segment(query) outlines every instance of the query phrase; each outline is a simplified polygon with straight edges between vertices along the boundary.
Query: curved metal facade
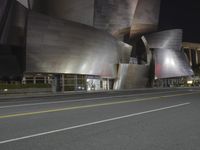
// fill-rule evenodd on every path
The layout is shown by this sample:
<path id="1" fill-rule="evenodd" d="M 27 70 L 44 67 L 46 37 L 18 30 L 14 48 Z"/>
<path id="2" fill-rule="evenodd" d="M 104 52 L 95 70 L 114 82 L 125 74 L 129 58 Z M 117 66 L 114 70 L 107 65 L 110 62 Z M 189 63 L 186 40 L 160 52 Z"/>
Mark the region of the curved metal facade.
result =
<path id="1" fill-rule="evenodd" d="M 33 10 L 39 11 L 48 15 L 62 19 L 74 21 L 80 23 L 81 23 L 92 26 L 109 32 L 116 36 L 120 34 L 126 34 L 130 32 L 130 27 L 131 27 L 134 14 L 137 4 L 138 0 L 83 0 L 85 1 L 77 0 L 41 0 L 34 0 L 33 6 Z"/>
<path id="2" fill-rule="evenodd" d="M 16 0 L 24 6 L 24 7 L 28 8 L 29 6 L 28 5 L 29 1 L 28 3 L 29 0 Z"/>
<path id="3" fill-rule="evenodd" d="M 154 48 L 169 49 L 179 50 L 179 51 L 181 50 L 182 42 L 182 34 L 183 34 L 181 29 L 171 29 L 173 30 L 168 30 L 154 33 L 149 35 L 145 35 L 144 37 L 145 37 L 148 43 L 148 45 L 150 48 Z"/>
<path id="4" fill-rule="evenodd" d="M 157 28 L 159 21 L 160 4 L 160 0 L 139 0 L 137 5 L 134 17 L 132 26 L 131 27 L 131 36 L 133 37 L 139 34 L 140 35 L 144 34 L 145 33 L 152 32 L 157 30 Z"/>
<path id="5" fill-rule="evenodd" d="M 193 75 L 193 71 L 192 71 L 191 67 L 190 67 L 186 57 L 183 52 L 170 49 L 154 49 L 155 68 L 155 74 L 157 78 L 168 78 L 184 76 L 191 76 Z"/>
<path id="6" fill-rule="evenodd" d="M 142 88 L 146 87 L 148 80 L 148 76 L 149 66 L 144 65 L 130 64 L 119 64 L 118 69 L 118 76 L 115 82 L 114 87 L 115 90 L 125 89 Z"/>
<path id="7" fill-rule="evenodd" d="M 27 9 L 22 5 L 18 2 L 14 0 L 4 0 L 0 2 L 0 71 L 0 76 L 10 77 L 14 78 L 17 76 L 21 76 L 24 69 L 24 62 L 25 56 L 24 58 L 25 52 L 25 40 L 26 26 L 25 28 L 26 21 Z"/>
<path id="8" fill-rule="evenodd" d="M 131 54 L 132 50 L 132 46 L 123 42 L 120 41 L 119 44 L 119 49 L 120 49 L 119 53 L 120 59 L 120 63 L 127 63 L 127 65 L 130 61 Z"/>
<path id="9" fill-rule="evenodd" d="M 110 35 L 105 32 L 96 29 L 85 25 L 72 22 L 68 21 L 60 20 L 33 12 L 30 12 L 28 18 L 27 40 L 26 61 L 26 71 L 29 72 L 57 73 L 80 74 L 93 75 L 97 75 L 102 77 L 113 78 L 117 77 L 117 66 L 115 65 L 119 63 L 119 48 L 118 41 Z"/>
<path id="10" fill-rule="evenodd" d="M 55 17 L 61 19 L 68 20 L 84 24 L 88 25 L 93 26 L 94 8 L 94 0 L 34 0 L 32 6 L 33 4 L 33 10 L 35 10 L 50 16 L 53 17 Z"/>
<path id="11" fill-rule="evenodd" d="M 190 67 L 185 55 L 181 50 L 182 42 L 182 30 L 178 29 L 173 29 L 175 30 L 169 30 L 155 33 L 142 37 L 143 40 L 147 48 L 152 49 L 153 49 L 153 55 L 155 63 L 155 78 L 168 78 L 185 76 L 189 76 L 193 75 L 193 71 Z"/>
<path id="12" fill-rule="evenodd" d="M 160 0 L 83 0 L 85 1 L 77 0 L 30 0 L 29 3 L 32 6 L 33 10 L 39 11 L 48 15 L 62 19 L 69 20 L 88 25 L 92 26 L 96 28 L 104 30 L 110 33 L 119 39 L 123 39 L 124 36 L 131 34 L 133 36 L 137 34 L 145 33 L 155 31 L 157 28 L 159 17 L 160 4 Z"/>
<path id="13" fill-rule="evenodd" d="M 120 34 L 124 35 L 128 33 L 130 33 L 130 28 L 132 24 L 133 18 L 138 1 L 139 0 L 95 0 L 95 9 L 94 26 L 97 28 L 99 28 L 107 31 L 111 33 L 117 37 L 121 35 Z"/>

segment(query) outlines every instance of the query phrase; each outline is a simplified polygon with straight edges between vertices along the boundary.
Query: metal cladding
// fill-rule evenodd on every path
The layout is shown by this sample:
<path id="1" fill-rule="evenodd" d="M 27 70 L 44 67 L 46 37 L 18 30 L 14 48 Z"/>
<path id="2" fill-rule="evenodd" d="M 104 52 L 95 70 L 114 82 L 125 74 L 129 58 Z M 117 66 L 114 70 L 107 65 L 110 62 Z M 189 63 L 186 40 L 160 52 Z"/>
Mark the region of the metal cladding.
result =
<path id="1" fill-rule="evenodd" d="M 193 75 L 193 72 L 188 63 L 185 54 L 181 51 L 182 37 L 182 30 L 177 29 L 159 32 L 152 34 L 143 36 L 141 41 L 140 38 L 145 33 L 154 32 L 157 28 L 159 16 L 160 0 L 62 0 L 1 0 L 0 3 L 0 61 L 1 63 L 0 68 L 8 68 L 11 74 L 15 72 L 50 74 L 54 76 L 64 77 L 66 74 L 81 75 L 86 75 L 86 77 L 114 79 L 109 81 L 109 85 L 105 85 L 109 87 L 114 85 L 114 89 L 128 89 L 138 87 L 145 87 L 150 77 L 149 73 L 151 72 L 153 64 L 152 60 L 154 57 L 155 65 L 155 72 L 156 78 L 167 78 Z M 10 61 L 9 65 L 2 65 L 5 60 Z M 26 51 L 21 52 L 26 45 Z M 27 67 L 23 69 L 22 63 Z M 125 44 L 132 43 L 132 45 Z"/>
<path id="2" fill-rule="evenodd" d="M 29 6 L 28 5 L 29 1 L 28 3 L 29 0 L 16 0 L 24 6 L 24 7 L 28 8 Z"/>
<path id="3" fill-rule="evenodd" d="M 119 64 L 118 69 L 118 76 L 117 80 L 116 80 L 114 85 L 114 89 L 118 90 L 121 89 L 126 89 L 139 88 L 146 87 L 148 80 L 148 76 L 149 66 L 144 65 L 130 64 Z"/>
<path id="4" fill-rule="evenodd" d="M 0 44 L 8 44 L 16 46 L 23 46 L 23 45 L 25 42 L 25 28 L 27 11 L 21 4 L 13 0 L 6 0 L 8 1 L 3 1 L 5 2 L 4 5 L 0 6 L 2 7 L 0 10 L 2 11 L 0 15 Z M 5 10 L 9 10 L 8 12 Z"/>
<path id="5" fill-rule="evenodd" d="M 190 67 L 186 57 L 183 52 L 175 50 L 169 49 L 154 49 L 155 67 L 155 74 L 157 78 L 168 78 L 186 76 L 191 76 L 193 75 L 193 71 L 192 71 L 191 67 Z"/>
<path id="6" fill-rule="evenodd" d="M 27 11 L 26 8 L 21 5 L 21 4 L 14 0 L 2 0 L 0 6 L 0 71 L 0 76 L 5 77 L 11 77 L 21 76 L 22 74 L 24 64 L 23 64 L 25 52 L 24 53 L 25 41 L 25 28 Z"/>
<path id="7" fill-rule="evenodd" d="M 155 77 L 158 78 L 169 78 L 174 77 L 189 76 L 193 75 L 193 71 L 190 67 L 185 55 L 181 50 L 182 40 L 182 30 L 178 29 L 173 29 L 175 30 L 170 30 L 159 32 L 152 34 L 146 36 L 141 39 L 145 40 L 144 44 L 145 43 L 147 48 L 153 49 L 153 53 L 155 62 Z"/>
<path id="8" fill-rule="evenodd" d="M 132 24 L 133 18 L 138 1 L 139 0 L 95 0 L 95 4 L 94 25 L 96 28 L 99 28 L 107 31 L 116 36 L 118 36 L 121 34 L 125 35 L 126 34 L 130 32 L 130 28 Z"/>
<path id="9" fill-rule="evenodd" d="M 9 36 L 9 42 L 10 44 L 16 46 L 23 47 L 25 46 L 26 36 L 25 38 L 26 31 L 26 27 L 27 13 L 28 13 L 27 9 L 20 4 L 21 3 L 16 2 L 14 9 L 14 12 L 12 16 L 13 18 L 11 24 L 11 29 L 10 33 L 11 32 Z"/>
<path id="10" fill-rule="evenodd" d="M 14 4 L 15 3 L 14 0 L 1 0 L 0 3 L 0 44 L 6 44 L 8 43 L 8 39 L 10 31 L 10 28 L 12 16 Z"/>
<path id="11" fill-rule="evenodd" d="M 76 23 L 69 21 L 60 20 L 34 12 L 30 12 L 28 18 L 27 40 L 26 61 L 26 71 L 29 72 L 61 73 L 72 74 L 76 74 L 97 75 L 102 77 L 115 78 L 117 75 L 117 69 L 115 65 L 119 63 L 119 50 L 118 41 L 108 34 L 92 27 L 81 24 Z"/>
<path id="12" fill-rule="evenodd" d="M 182 42 L 182 34 L 183 34 L 181 29 L 171 29 L 173 30 L 168 30 L 154 33 L 149 35 L 146 35 L 144 36 L 148 43 L 148 47 L 153 48 L 170 49 L 178 50 L 179 51 L 181 50 Z"/>
<path id="13" fill-rule="evenodd" d="M 41 12 L 52 17 L 55 17 L 60 19 L 69 20 L 80 23 L 88 25 L 93 26 L 94 8 L 94 0 L 34 0 L 33 2 L 32 0 L 33 10 L 35 10 Z"/>
<path id="14" fill-rule="evenodd" d="M 69 20 L 88 25 L 107 31 L 117 37 L 121 34 L 123 35 L 128 34 L 130 33 L 130 29 L 132 25 L 133 18 L 138 1 L 139 0 L 86 0 L 82 1 L 78 0 L 41 0 L 34 0 L 32 4 L 33 6 L 33 10 L 39 11 L 48 15 L 62 19 Z"/>
<path id="15" fill-rule="evenodd" d="M 127 63 L 127 65 L 130 61 L 131 54 L 132 50 L 132 46 L 123 42 L 119 41 L 119 49 L 120 49 L 119 53 L 120 59 L 120 63 Z"/>
<path id="16" fill-rule="evenodd" d="M 69 20 L 88 25 L 92 26 L 96 28 L 104 30 L 110 33 L 121 40 L 125 35 L 133 34 L 134 35 L 139 33 L 143 33 L 155 31 L 157 28 L 159 16 L 160 4 L 160 0 L 83 0 L 85 1 L 77 0 L 29 0 L 29 4 L 32 9 L 48 15 L 62 19 Z M 24 0 L 19 0 L 22 1 Z"/>
<path id="17" fill-rule="evenodd" d="M 159 20 L 160 2 L 160 0 L 139 0 L 138 3 L 135 13 L 132 26 L 131 27 L 131 36 L 133 37 L 139 34 L 140 35 L 144 34 L 145 33 L 156 31 L 157 29 L 158 24 Z"/>

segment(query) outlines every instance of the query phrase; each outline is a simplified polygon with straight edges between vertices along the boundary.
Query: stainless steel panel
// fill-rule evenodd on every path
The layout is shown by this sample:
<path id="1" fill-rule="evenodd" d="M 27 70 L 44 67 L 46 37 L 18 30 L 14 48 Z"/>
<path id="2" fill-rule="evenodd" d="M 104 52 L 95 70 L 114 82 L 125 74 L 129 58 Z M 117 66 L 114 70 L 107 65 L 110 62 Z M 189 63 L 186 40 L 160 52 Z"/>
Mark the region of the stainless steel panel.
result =
<path id="1" fill-rule="evenodd" d="M 12 18 L 13 10 L 15 5 L 15 1 L 13 0 L 1 0 L 0 11 L 0 44 L 8 44 L 8 39 L 10 32 L 10 27 L 12 23 Z"/>
<path id="2" fill-rule="evenodd" d="M 28 0 L 16 0 L 24 6 L 24 7 L 28 8 Z"/>
<path id="3" fill-rule="evenodd" d="M 130 61 L 131 54 L 132 50 L 132 46 L 123 42 L 119 41 L 119 45 L 120 53 L 119 51 L 120 59 L 120 63 L 129 63 Z"/>
<path id="4" fill-rule="evenodd" d="M 146 52 L 147 61 L 147 65 L 151 65 L 150 64 L 152 60 L 153 56 L 147 41 L 145 37 L 143 35 L 141 38 L 145 46 Z"/>
<path id="5" fill-rule="evenodd" d="M 186 76 L 192 76 L 193 74 L 193 72 L 190 66 L 189 65 L 188 61 L 186 57 L 183 52 L 170 49 L 154 49 L 155 65 L 155 77 L 158 78 L 168 78 Z"/>
<path id="6" fill-rule="evenodd" d="M 12 0 L 8 1 L 7 1 L 6 6 L 4 6 L 5 12 L 2 12 L 4 16 L 3 15 L 3 20 L 0 20 L 0 44 L 9 45 L 19 46 L 23 47 L 25 43 L 25 28 L 27 11 L 25 7 L 22 6 L 19 2 Z M 4 22 L 1 22 L 2 21 Z M 2 25 L 4 26 L 1 26 Z"/>
<path id="7" fill-rule="evenodd" d="M 153 31 L 157 28 L 159 16 L 160 0 L 83 0 L 85 1 L 77 0 L 31 0 L 30 3 L 34 11 L 35 10 L 48 15 L 62 19 L 69 20 L 88 25 L 101 29 L 110 33 L 119 39 L 123 39 L 124 35 L 130 34 L 130 29 L 134 35 L 136 32 L 143 33 L 147 31 Z"/>
<path id="8" fill-rule="evenodd" d="M 141 35 L 148 32 L 156 31 L 157 29 L 158 24 L 159 20 L 160 4 L 160 0 L 139 0 L 138 3 L 135 13 L 132 26 L 131 27 L 131 36 L 133 37 L 139 34 L 140 35 Z"/>
<path id="9" fill-rule="evenodd" d="M 9 37 L 9 44 L 22 47 L 25 47 L 25 43 L 26 37 L 25 38 L 26 28 L 26 22 L 28 10 L 22 5 L 18 2 L 16 2 L 14 8 L 12 18 L 11 29 Z"/>
<path id="10" fill-rule="evenodd" d="M 146 87 L 148 80 L 148 73 L 149 67 L 145 65 L 129 64 L 119 64 L 118 73 L 118 78 L 116 80 L 114 84 L 114 89 L 117 90 L 124 89 L 128 89 L 139 88 Z"/>
<path id="11" fill-rule="evenodd" d="M 1 0 L 0 3 L 0 26 L 1 24 L 0 28 L 0 30 L 2 26 L 4 19 L 3 21 L 4 17 L 5 13 L 6 13 L 6 9 L 8 2 L 8 0 Z"/>
<path id="12" fill-rule="evenodd" d="M 146 35 L 145 36 L 146 39 L 150 48 L 156 48 L 171 49 L 178 50 L 180 51 L 182 44 L 182 30 L 180 29 L 172 29 L 174 30 L 169 30 L 158 32 L 152 34 Z"/>
<path id="13" fill-rule="evenodd" d="M 31 5 L 33 5 L 33 10 L 35 10 L 41 12 L 50 16 L 66 20 L 69 20 L 88 25 L 93 26 L 94 8 L 94 0 L 34 0 L 34 4 L 32 1 Z"/>
<path id="14" fill-rule="evenodd" d="M 189 65 L 188 61 L 185 56 L 183 52 L 181 51 L 182 41 L 182 30 L 178 29 L 172 29 L 174 30 L 169 30 L 155 33 L 142 37 L 147 49 L 153 49 L 153 53 L 155 62 L 155 78 L 168 78 L 185 76 L 189 76 L 193 75 L 193 72 Z"/>
<path id="15" fill-rule="evenodd" d="M 94 26 L 97 28 L 99 28 L 107 31 L 111 33 L 117 37 L 123 35 L 124 35 L 130 32 L 130 28 L 132 24 L 134 14 L 138 1 L 139 0 L 95 0 L 95 9 Z"/>
<path id="16" fill-rule="evenodd" d="M 57 73 L 82 74 L 93 75 L 97 75 L 102 77 L 115 78 L 117 74 L 117 70 L 116 66 L 119 62 L 119 48 L 118 41 L 108 34 L 104 32 L 88 26 L 68 21 L 61 20 L 50 17 L 34 12 L 30 12 L 29 14 L 27 34 L 27 40 L 26 63 L 26 72 L 34 72 Z"/>

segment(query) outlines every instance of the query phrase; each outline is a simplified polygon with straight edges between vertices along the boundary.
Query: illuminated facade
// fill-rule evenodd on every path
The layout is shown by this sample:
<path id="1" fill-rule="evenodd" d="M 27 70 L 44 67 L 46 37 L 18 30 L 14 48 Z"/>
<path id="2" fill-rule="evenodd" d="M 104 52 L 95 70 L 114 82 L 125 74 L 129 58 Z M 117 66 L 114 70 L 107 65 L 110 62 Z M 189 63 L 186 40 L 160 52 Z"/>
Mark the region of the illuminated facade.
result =
<path id="1" fill-rule="evenodd" d="M 174 29 L 176 30 L 170 30 L 154 33 L 143 37 L 143 38 L 146 42 L 147 46 L 145 47 L 149 47 L 152 50 L 155 63 L 155 78 L 159 79 L 164 78 L 180 77 L 187 76 L 192 76 L 193 72 L 187 60 L 187 58 L 181 48 L 182 46 L 182 30 L 178 29 Z"/>
<path id="2" fill-rule="evenodd" d="M 17 74 L 23 78 L 22 83 L 29 83 L 32 79 L 34 84 L 39 83 L 52 83 L 54 91 L 81 90 L 93 90 L 126 89 L 151 86 L 152 61 L 156 61 L 156 70 L 155 72 L 156 78 L 166 78 L 192 75 L 192 70 L 187 65 L 187 61 L 184 56 L 180 51 L 182 39 L 182 34 L 180 30 L 175 30 L 160 32 L 153 34 L 148 34 L 157 30 L 159 14 L 160 0 L 153 0 L 150 2 L 143 0 L 85 0 L 84 2 L 79 0 L 17 0 L 2 0 L 0 16 L 1 25 L 0 44 L 3 49 L 0 61 L 4 61 L 5 56 L 11 63 L 12 67 L 5 64 L 2 65 L 5 75 L 1 71 L 1 76 L 12 76 Z M 133 40 L 138 41 L 142 41 L 143 49 L 135 49 Z M 7 14 L 11 11 L 15 16 Z M 161 55 L 165 59 L 159 59 Z M 174 65 L 174 71 L 170 65 Z M 158 37 L 162 40 L 157 42 Z M 18 70 L 13 70 L 17 68 L 18 65 Z M 16 53 L 11 52 L 16 51 Z"/>

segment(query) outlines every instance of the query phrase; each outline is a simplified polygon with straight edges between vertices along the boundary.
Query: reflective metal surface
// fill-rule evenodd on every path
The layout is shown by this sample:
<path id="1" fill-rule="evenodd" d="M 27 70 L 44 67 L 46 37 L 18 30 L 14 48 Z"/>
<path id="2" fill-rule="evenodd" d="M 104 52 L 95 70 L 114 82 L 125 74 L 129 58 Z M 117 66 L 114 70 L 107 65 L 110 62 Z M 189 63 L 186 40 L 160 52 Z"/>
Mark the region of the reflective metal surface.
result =
<path id="1" fill-rule="evenodd" d="M 33 10 L 55 17 L 66 20 L 69 20 L 88 25 L 104 30 L 110 33 L 119 39 L 123 40 L 124 36 L 130 34 L 130 31 L 133 36 L 139 33 L 141 34 L 143 33 L 155 31 L 157 28 L 159 17 L 160 4 L 160 0 L 83 0 L 85 1 L 79 0 L 30 0 L 29 3 Z M 18 1 L 24 1 L 20 0 Z"/>
<path id="2" fill-rule="evenodd" d="M 147 41 L 145 37 L 143 35 L 141 38 L 145 46 L 146 51 L 147 65 L 151 65 L 150 64 L 152 60 L 153 56 Z"/>
<path id="3" fill-rule="evenodd" d="M 117 66 L 115 65 L 119 63 L 119 48 L 118 41 L 108 34 L 104 32 L 88 26 L 68 21 L 60 20 L 37 13 L 33 12 L 30 12 L 29 15 L 27 33 L 26 68 L 26 72 L 34 72 L 57 73 L 82 74 L 93 75 L 97 75 L 103 77 L 111 78 L 115 78 L 117 74 Z"/>
<path id="4" fill-rule="evenodd" d="M 26 36 L 25 38 L 26 31 L 26 23 L 28 10 L 22 5 L 20 3 L 16 2 L 14 8 L 12 18 L 11 25 L 11 29 L 8 40 L 9 40 L 9 44 L 21 47 L 24 47 L 25 45 Z"/>
<path id="5" fill-rule="evenodd" d="M 129 64 L 119 64 L 118 73 L 118 77 L 115 82 L 114 87 L 115 90 L 126 89 L 139 88 L 146 87 L 148 80 L 148 73 L 149 67 L 145 65 Z"/>
<path id="6" fill-rule="evenodd" d="M 140 35 L 142 35 L 144 33 L 156 31 L 157 29 L 158 24 L 159 20 L 160 4 L 160 0 L 139 0 L 138 3 L 135 13 L 132 26 L 131 27 L 131 36 L 133 37 L 139 34 Z"/>
<path id="7" fill-rule="evenodd" d="M 129 63 L 130 61 L 131 54 L 132 50 L 132 46 L 123 42 L 119 41 L 119 49 L 120 49 L 119 53 L 120 59 L 120 63 Z"/>
<path id="8" fill-rule="evenodd" d="M 155 64 L 155 78 L 168 78 L 185 76 L 189 76 L 193 75 L 193 72 L 185 55 L 181 50 L 182 42 L 182 30 L 178 29 L 173 29 L 175 30 L 169 30 L 155 33 L 142 37 L 147 49 L 153 49 L 153 53 Z"/>
<path id="9" fill-rule="evenodd" d="M 13 0 L 1 0 L 0 3 L 0 44 L 8 44 L 8 40 L 10 32 L 10 28 L 12 19 L 13 10 L 15 6 L 15 1 Z"/>
<path id="10" fill-rule="evenodd" d="M 38 11 L 45 14 L 62 19 L 69 20 L 88 25 L 107 31 L 112 34 L 116 37 L 123 36 L 130 33 L 130 28 L 132 24 L 134 14 L 138 1 L 139 0 L 82 0 L 31 0 L 31 3 L 33 10 Z"/>
<path id="11" fill-rule="evenodd" d="M 27 10 L 19 3 L 13 0 L 4 0 L 5 3 L 0 7 L 1 11 L 0 12 L 0 44 L 6 44 L 18 46 L 23 46 L 25 39 L 25 30 L 26 18 Z"/>
<path id="12" fill-rule="evenodd" d="M 94 0 L 32 0 L 32 3 L 31 3 L 33 7 L 32 9 L 39 12 L 43 13 L 52 17 L 61 18 L 59 19 L 69 20 L 88 25 L 93 26 L 94 10 Z"/>
<path id="13" fill-rule="evenodd" d="M 150 48 L 154 48 L 171 49 L 178 50 L 180 51 L 182 44 L 182 30 L 180 29 L 171 29 L 173 30 L 169 30 L 153 33 L 154 34 L 145 35 L 146 41 L 147 41 Z"/>
<path id="14" fill-rule="evenodd" d="M 24 6 L 24 7 L 28 8 L 29 6 L 28 5 L 29 1 L 28 3 L 29 0 L 16 0 Z"/>
<path id="15" fill-rule="evenodd" d="M 126 34 L 130 32 L 130 28 L 132 24 L 133 18 L 138 1 L 139 0 L 95 0 L 95 9 L 94 26 L 101 29 L 108 31 L 117 37 L 121 34 L 125 35 Z"/>
<path id="16" fill-rule="evenodd" d="M 186 57 L 183 52 L 178 51 L 170 49 L 154 49 L 155 65 L 155 72 L 156 78 L 167 78 L 185 76 L 189 76 L 193 75 L 193 72 L 189 65 L 188 61 L 186 58 Z"/>
<path id="17" fill-rule="evenodd" d="M 25 7 L 16 1 L 14 0 L 4 0 L 0 2 L 0 71 L 0 76 L 11 77 L 13 78 L 17 76 L 21 76 L 24 68 L 23 65 L 25 65 L 24 63 L 24 59 L 25 51 L 24 53 L 25 41 L 25 31 L 26 17 L 27 11 Z"/>

